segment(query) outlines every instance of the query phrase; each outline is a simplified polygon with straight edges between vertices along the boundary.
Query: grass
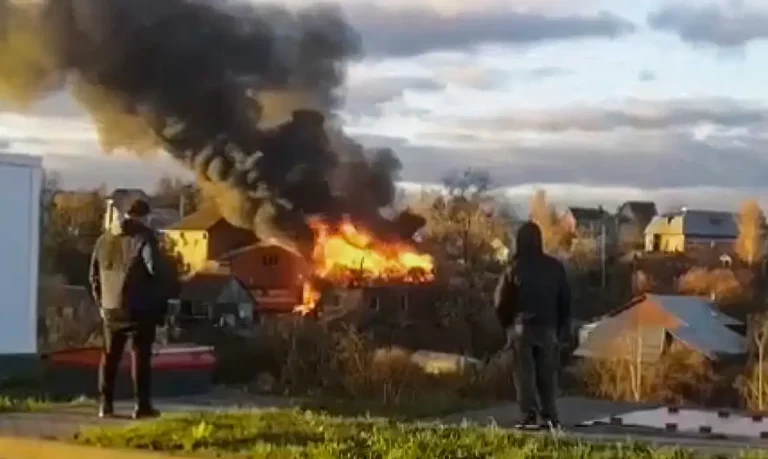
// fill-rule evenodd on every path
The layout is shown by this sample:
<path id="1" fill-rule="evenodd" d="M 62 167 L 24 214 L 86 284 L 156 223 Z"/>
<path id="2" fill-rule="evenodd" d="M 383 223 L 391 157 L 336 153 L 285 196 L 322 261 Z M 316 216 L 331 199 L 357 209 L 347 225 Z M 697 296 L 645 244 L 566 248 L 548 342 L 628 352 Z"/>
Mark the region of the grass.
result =
<path id="1" fill-rule="evenodd" d="M 492 403 L 480 400 L 462 399 L 445 394 L 435 394 L 431 396 L 425 395 L 421 401 L 408 403 L 394 403 L 386 404 L 374 399 L 355 399 L 323 397 L 307 400 L 299 404 L 298 408 L 332 416 L 357 417 L 368 417 L 385 418 L 400 421 L 412 421 L 439 417 L 488 407 Z"/>
<path id="2" fill-rule="evenodd" d="M 51 403 L 35 398 L 17 398 L 4 396 L 0 396 L 0 413 L 17 412 L 36 412 L 43 411 L 51 407 Z"/>
<path id="3" fill-rule="evenodd" d="M 525 458 L 657 458 L 682 459 L 701 456 L 690 451 L 657 448 L 639 443 L 593 443 L 542 435 L 526 435 L 494 428 L 443 426 L 361 418 L 343 418 L 297 410 L 277 410 L 256 413 L 179 415 L 124 428 L 103 428 L 84 431 L 77 438 L 78 443 L 111 448 L 148 450 L 204 457 L 255 458 L 393 458 L 401 459 L 440 458 L 497 458 L 502 459 Z"/>

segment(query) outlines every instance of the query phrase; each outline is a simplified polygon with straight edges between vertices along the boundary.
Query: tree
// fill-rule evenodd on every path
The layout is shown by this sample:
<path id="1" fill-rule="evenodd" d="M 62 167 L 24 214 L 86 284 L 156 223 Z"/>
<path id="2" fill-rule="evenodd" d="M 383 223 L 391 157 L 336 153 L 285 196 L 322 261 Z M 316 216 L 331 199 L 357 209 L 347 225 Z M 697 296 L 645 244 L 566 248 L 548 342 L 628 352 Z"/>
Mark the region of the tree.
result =
<path id="1" fill-rule="evenodd" d="M 732 304 L 744 298 L 747 291 L 745 287 L 733 271 L 729 269 L 723 268 L 711 270 L 701 267 L 694 267 L 685 273 L 679 278 L 677 287 L 678 291 L 682 293 L 709 297 L 720 304 Z"/>
<path id="2" fill-rule="evenodd" d="M 765 253 L 765 247 L 766 241 L 764 227 L 765 229 L 765 215 L 756 200 L 748 200 L 743 203 L 740 210 L 738 223 L 739 229 L 739 235 L 736 244 L 736 252 L 741 259 L 750 266 L 762 259 Z"/>
<path id="3" fill-rule="evenodd" d="M 768 387 L 766 383 L 768 379 L 768 365 L 766 362 L 766 351 L 768 351 L 768 314 L 762 313 L 754 316 L 750 318 L 748 330 L 748 342 L 750 346 L 750 350 L 752 363 L 748 367 L 747 373 L 737 380 L 737 387 L 744 398 L 748 407 L 761 412 L 764 411 L 766 401 L 768 401 Z"/>
<path id="4" fill-rule="evenodd" d="M 461 172 L 454 172 L 450 173 L 443 178 L 442 183 L 450 196 L 457 197 L 474 198 L 486 195 L 491 188 L 493 183 L 490 174 L 486 171 L 469 168 Z"/>
<path id="5" fill-rule="evenodd" d="M 187 181 L 177 177 L 164 176 L 158 180 L 153 193 L 153 200 L 156 206 L 180 209 L 186 215 L 197 210 L 199 207 L 203 198 L 201 190 L 196 183 Z"/>
<path id="6" fill-rule="evenodd" d="M 78 285 L 86 285 L 90 255 L 96 240 L 101 233 L 105 208 L 104 197 L 100 190 L 84 191 L 59 191 L 54 193 L 46 212 L 46 220 L 43 237 L 43 266 L 47 271 L 63 275 L 69 284 Z"/>
<path id="7" fill-rule="evenodd" d="M 569 250 L 574 236 L 570 231 L 563 223 L 556 210 L 553 206 L 549 204 L 545 190 L 537 190 L 534 195 L 531 202 L 531 220 L 538 224 L 542 231 L 543 243 L 545 251 L 549 253 L 554 253 L 565 250 Z"/>

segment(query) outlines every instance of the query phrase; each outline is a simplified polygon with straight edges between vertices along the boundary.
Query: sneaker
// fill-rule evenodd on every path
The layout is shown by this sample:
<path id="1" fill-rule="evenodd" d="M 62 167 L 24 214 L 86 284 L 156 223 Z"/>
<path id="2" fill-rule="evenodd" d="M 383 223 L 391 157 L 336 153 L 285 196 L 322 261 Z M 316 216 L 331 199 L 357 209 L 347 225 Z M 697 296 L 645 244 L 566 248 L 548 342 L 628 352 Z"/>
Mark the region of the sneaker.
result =
<path id="1" fill-rule="evenodd" d="M 517 429 L 526 430 L 531 430 L 538 429 L 539 425 L 537 421 L 537 415 L 528 415 L 523 418 L 513 426 Z"/>
<path id="2" fill-rule="evenodd" d="M 110 418 L 114 416 L 114 408 L 112 402 L 104 402 L 100 403 L 98 415 L 102 419 L 106 418 Z"/>
<path id="3" fill-rule="evenodd" d="M 552 433 L 562 432 L 562 425 L 558 420 L 554 420 L 548 419 L 542 423 L 541 428 L 550 430 Z"/>
<path id="4" fill-rule="evenodd" d="M 136 420 L 141 419 L 156 418 L 160 416 L 160 412 L 152 407 L 150 406 L 142 406 L 144 407 L 137 406 L 134 410 L 132 418 Z"/>

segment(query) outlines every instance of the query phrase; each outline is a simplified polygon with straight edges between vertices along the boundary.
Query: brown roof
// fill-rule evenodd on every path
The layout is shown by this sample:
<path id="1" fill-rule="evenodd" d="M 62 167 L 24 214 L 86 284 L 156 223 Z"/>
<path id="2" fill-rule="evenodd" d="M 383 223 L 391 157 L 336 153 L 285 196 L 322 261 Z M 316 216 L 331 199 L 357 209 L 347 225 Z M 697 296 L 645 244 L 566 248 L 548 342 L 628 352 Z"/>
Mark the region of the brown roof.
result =
<path id="1" fill-rule="evenodd" d="M 173 224 L 166 227 L 165 230 L 195 230 L 204 231 L 209 229 L 223 218 L 216 208 L 211 206 L 206 206 L 195 212 L 190 214 Z"/>
<path id="2" fill-rule="evenodd" d="M 218 300 L 223 290 L 227 288 L 232 282 L 240 282 L 234 277 L 227 274 L 208 272 L 199 272 L 186 279 L 182 284 L 180 299 L 186 301 L 214 302 Z"/>

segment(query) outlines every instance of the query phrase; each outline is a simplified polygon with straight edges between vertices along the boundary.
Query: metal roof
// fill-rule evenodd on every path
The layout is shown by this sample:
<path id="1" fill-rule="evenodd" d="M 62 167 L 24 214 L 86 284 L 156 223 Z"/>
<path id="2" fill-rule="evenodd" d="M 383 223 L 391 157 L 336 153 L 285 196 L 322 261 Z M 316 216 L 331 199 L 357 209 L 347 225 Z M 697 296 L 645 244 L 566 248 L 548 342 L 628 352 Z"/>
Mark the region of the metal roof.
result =
<path id="1" fill-rule="evenodd" d="M 646 234 L 683 234 L 689 236 L 697 236 L 723 238 L 737 238 L 739 233 L 737 218 L 735 214 L 727 212 L 704 210 L 686 210 L 680 212 L 662 215 L 654 217 L 646 228 Z"/>
<path id="2" fill-rule="evenodd" d="M 576 351 L 576 355 L 587 357 L 606 357 L 606 352 L 615 348 L 617 339 L 629 337 L 634 340 L 638 332 L 642 341 L 643 360 L 653 360 L 658 357 L 663 349 L 663 337 L 665 331 L 687 345 L 710 358 L 715 358 L 719 355 L 741 355 L 747 351 L 746 339 L 728 327 L 742 325 L 742 322 L 722 314 L 708 301 L 699 297 L 678 295 L 646 295 L 643 301 L 638 301 L 610 316 L 600 320 Z M 676 319 L 677 325 L 660 328 L 656 325 L 638 325 L 638 315 L 633 313 L 634 308 L 649 303 L 657 306 Z"/>
<path id="3" fill-rule="evenodd" d="M 669 332 L 682 341 L 710 357 L 714 357 L 718 354 L 743 354 L 746 350 L 746 339 L 727 327 L 742 325 L 742 322 L 721 313 L 708 301 L 698 297 L 675 295 L 648 295 L 648 299 L 653 301 L 678 318 L 683 324 L 673 329 L 669 329 Z"/>

